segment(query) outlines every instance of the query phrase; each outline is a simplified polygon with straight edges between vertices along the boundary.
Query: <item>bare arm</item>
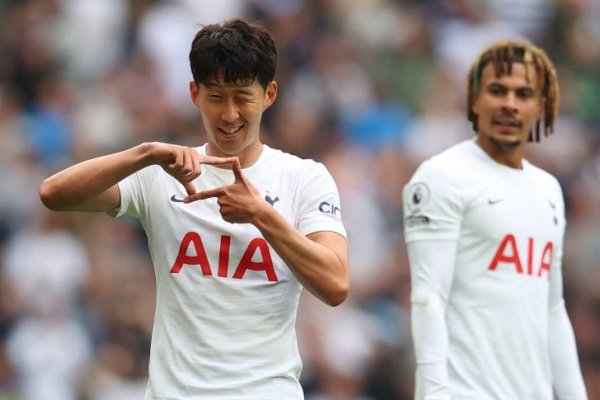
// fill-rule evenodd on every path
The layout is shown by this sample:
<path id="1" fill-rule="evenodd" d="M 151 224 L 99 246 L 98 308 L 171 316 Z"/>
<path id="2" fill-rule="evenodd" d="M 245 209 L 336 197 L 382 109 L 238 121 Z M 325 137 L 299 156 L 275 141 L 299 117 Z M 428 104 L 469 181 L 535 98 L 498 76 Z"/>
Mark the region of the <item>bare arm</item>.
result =
<path id="1" fill-rule="evenodd" d="M 332 306 L 338 305 L 346 299 L 349 289 L 348 257 L 347 242 L 343 236 L 333 232 L 316 232 L 306 236 L 299 232 L 270 205 L 262 199 L 257 189 L 243 176 L 239 163 L 235 161 L 233 168 L 235 179 L 234 184 L 188 196 L 184 201 L 189 202 L 214 197 L 218 198 L 221 214 L 224 220 L 235 223 L 251 223 L 259 229 L 267 241 L 290 268 L 300 283 L 319 299 Z"/>
<path id="2" fill-rule="evenodd" d="M 314 295 L 326 303 L 333 306 L 338 305 L 346 299 L 349 289 L 349 281 L 347 247 L 347 240 L 342 236 L 333 232 L 317 232 L 304 236 L 284 219 L 278 212 L 265 202 L 264 210 L 256 214 L 253 223 L 261 232 L 265 238 L 290 268 L 298 280 Z"/>
<path id="3" fill-rule="evenodd" d="M 227 159 L 205 156 L 199 156 L 194 148 L 157 142 L 141 144 L 120 152 L 84 161 L 59 172 L 44 180 L 39 191 L 40 197 L 45 206 L 54 211 L 92 211 L 113 213 L 120 203 L 120 194 L 117 183 L 135 172 L 150 165 L 157 164 L 183 184 L 189 194 L 196 193 L 191 181 L 201 174 L 200 162 L 215 164 L 231 163 L 234 158 Z"/>

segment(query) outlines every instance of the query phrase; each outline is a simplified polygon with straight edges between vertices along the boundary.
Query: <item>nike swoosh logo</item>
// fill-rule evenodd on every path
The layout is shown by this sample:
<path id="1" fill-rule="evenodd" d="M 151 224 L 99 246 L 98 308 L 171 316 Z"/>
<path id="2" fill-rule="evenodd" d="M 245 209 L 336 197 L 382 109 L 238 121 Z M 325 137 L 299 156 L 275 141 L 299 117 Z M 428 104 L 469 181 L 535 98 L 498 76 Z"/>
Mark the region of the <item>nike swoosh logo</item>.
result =
<path id="1" fill-rule="evenodd" d="M 493 205 L 501 202 L 505 199 L 488 199 L 488 204 L 491 205 Z"/>
<path id="2" fill-rule="evenodd" d="M 175 196 L 177 195 L 172 195 L 170 199 L 173 202 L 183 202 L 183 199 L 180 199 Z"/>

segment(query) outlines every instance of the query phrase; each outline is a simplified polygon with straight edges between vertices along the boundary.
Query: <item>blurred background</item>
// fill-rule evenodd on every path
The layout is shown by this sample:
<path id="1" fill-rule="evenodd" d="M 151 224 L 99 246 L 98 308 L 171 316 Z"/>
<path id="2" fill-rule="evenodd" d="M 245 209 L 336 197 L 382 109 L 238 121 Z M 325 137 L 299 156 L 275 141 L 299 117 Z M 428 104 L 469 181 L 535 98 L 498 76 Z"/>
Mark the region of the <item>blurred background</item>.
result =
<path id="1" fill-rule="evenodd" d="M 303 294 L 297 327 L 304 364 L 302 380 L 308 400 L 412 400 L 414 364 L 409 323 L 409 274 L 402 236 L 401 190 L 420 161 L 450 145 L 473 135 L 465 115 L 465 78 L 470 62 L 484 44 L 506 37 L 526 37 L 544 48 L 556 63 L 561 85 L 561 111 L 553 136 L 529 147 L 528 159 L 558 176 L 566 196 L 568 219 L 564 259 L 565 295 L 591 400 L 600 400 L 600 2 L 594 0 L 41 0 L 1 0 L 0 5 L 0 400 L 132 400 L 144 398 L 154 304 L 154 279 L 143 232 L 134 220 L 93 214 L 45 212 L 37 195 L 40 182 L 51 173 L 81 160 L 120 150 L 145 141 L 164 141 L 197 146 L 205 142 L 205 134 L 188 95 L 189 70 L 187 56 L 192 37 L 201 25 L 236 16 L 261 21 L 273 34 L 280 53 L 278 102 L 263 116 L 263 140 L 272 146 L 325 163 L 340 187 L 343 215 L 350 239 L 352 292 L 348 301 L 334 310 Z"/>

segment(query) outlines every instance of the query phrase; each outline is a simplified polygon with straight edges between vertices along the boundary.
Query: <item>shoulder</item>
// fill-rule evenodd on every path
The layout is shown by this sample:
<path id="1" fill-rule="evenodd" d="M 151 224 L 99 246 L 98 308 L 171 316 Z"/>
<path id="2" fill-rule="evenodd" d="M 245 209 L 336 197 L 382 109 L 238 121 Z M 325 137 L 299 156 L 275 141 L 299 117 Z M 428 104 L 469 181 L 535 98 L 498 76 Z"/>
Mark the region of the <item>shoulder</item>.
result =
<path id="1" fill-rule="evenodd" d="M 560 181 L 552 174 L 526 161 L 525 167 L 526 166 L 529 177 L 529 181 L 531 182 L 531 186 L 539 193 L 543 193 L 550 201 L 553 208 L 557 207 L 560 214 L 565 213 L 565 199 Z"/>
<path id="2" fill-rule="evenodd" d="M 272 148 L 265 145 L 265 152 L 266 160 L 271 164 L 276 164 L 278 169 L 291 173 L 297 173 L 303 176 L 307 175 L 316 174 L 328 173 L 327 169 L 323 163 L 316 161 L 312 159 L 304 158 L 288 153 L 279 149 Z"/>
<path id="3" fill-rule="evenodd" d="M 457 144 L 426 160 L 421 163 L 411 178 L 411 183 L 422 181 L 429 182 L 435 184 L 444 184 L 459 185 L 466 184 L 477 169 L 477 166 L 480 161 L 477 156 L 476 151 L 476 144 L 472 141 L 468 140 Z"/>
<path id="4" fill-rule="evenodd" d="M 421 163 L 403 190 L 403 204 L 407 213 L 413 213 L 429 203 L 430 207 L 436 204 L 447 204 L 439 207 L 444 208 L 449 205 L 453 205 L 458 209 L 479 178 L 477 173 L 478 167 L 478 154 L 473 141 L 464 141 L 453 146 Z"/>
<path id="5" fill-rule="evenodd" d="M 527 167 L 530 175 L 534 180 L 537 184 L 542 186 L 548 190 L 554 191 L 562 193 L 561 185 L 558 179 L 554 175 L 547 171 L 527 161 L 525 161 Z"/>

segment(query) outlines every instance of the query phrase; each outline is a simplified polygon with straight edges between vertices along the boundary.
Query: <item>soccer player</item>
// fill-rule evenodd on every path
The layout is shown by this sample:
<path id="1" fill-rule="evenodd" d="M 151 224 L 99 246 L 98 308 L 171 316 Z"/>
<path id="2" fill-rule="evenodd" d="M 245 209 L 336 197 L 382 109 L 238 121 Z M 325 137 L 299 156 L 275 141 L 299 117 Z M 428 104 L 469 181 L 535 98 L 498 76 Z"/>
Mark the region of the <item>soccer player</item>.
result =
<path id="1" fill-rule="evenodd" d="M 502 41 L 489 46 L 475 59 L 469 72 L 467 85 L 468 117 L 476 134 L 474 138 L 457 144 L 422 163 L 403 191 L 405 235 L 411 271 L 411 304 L 412 328 L 416 359 L 416 399 L 523 400 L 552 400 L 555 393 L 559 400 L 587 399 L 580 369 L 573 332 L 563 301 L 561 262 L 565 224 L 565 210 L 559 182 L 553 176 L 528 162 L 524 157 L 527 142 L 539 142 L 541 130 L 546 137 L 552 130 L 558 107 L 559 91 L 555 69 L 544 51 L 527 41 Z"/>
<path id="2" fill-rule="evenodd" d="M 299 378 L 302 368 L 295 332 L 297 306 L 303 286 L 328 305 L 336 306 L 346 299 L 349 287 L 346 232 L 342 223 L 338 190 L 330 174 L 321 163 L 302 159 L 267 146 L 260 139 L 261 115 L 275 101 L 278 87 L 274 78 L 277 61 L 276 47 L 270 34 L 263 27 L 238 20 L 202 27 L 193 40 L 189 57 L 193 78 L 189 87 L 192 100 L 198 110 L 207 133 L 207 143 L 198 147 L 154 142 L 141 144 L 120 152 L 81 162 L 46 179 L 39 190 L 43 203 L 52 210 L 105 212 L 115 216 L 128 215 L 138 218 L 146 232 L 157 284 L 157 300 L 150 359 L 147 399 L 290 399 L 303 399 Z"/>

